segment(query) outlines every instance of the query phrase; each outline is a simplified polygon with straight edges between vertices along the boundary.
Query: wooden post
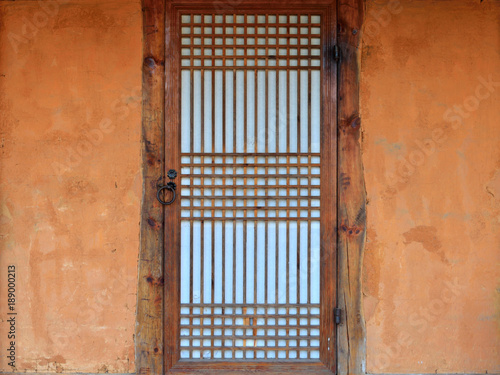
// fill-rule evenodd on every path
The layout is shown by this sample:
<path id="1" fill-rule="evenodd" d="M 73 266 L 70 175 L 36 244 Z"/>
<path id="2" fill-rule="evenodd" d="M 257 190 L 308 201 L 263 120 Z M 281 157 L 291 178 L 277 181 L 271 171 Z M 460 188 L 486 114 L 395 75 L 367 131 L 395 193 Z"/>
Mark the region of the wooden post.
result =
<path id="1" fill-rule="evenodd" d="M 136 353 L 135 362 L 137 374 L 163 374 L 163 234 L 164 230 L 163 221 L 163 208 L 156 198 L 157 184 L 163 182 L 164 166 L 164 65 L 165 33 L 164 29 L 165 17 L 165 7 L 164 0 L 143 0 L 143 62 L 142 81 L 143 85 L 142 128 L 142 145 L 143 191 L 141 215 L 141 230 L 138 277 L 137 320 L 135 342 Z"/>
<path id="2" fill-rule="evenodd" d="M 362 302 L 362 265 L 366 234 L 366 195 L 360 146 L 361 122 L 359 115 L 359 89 L 361 28 L 363 19 L 363 0 L 343 0 L 338 3 L 338 38 L 341 56 L 338 85 L 338 184 L 339 188 L 338 213 L 338 305 L 342 310 L 342 319 L 337 331 L 338 355 L 338 374 L 365 374 L 366 350 L 366 334 Z"/>

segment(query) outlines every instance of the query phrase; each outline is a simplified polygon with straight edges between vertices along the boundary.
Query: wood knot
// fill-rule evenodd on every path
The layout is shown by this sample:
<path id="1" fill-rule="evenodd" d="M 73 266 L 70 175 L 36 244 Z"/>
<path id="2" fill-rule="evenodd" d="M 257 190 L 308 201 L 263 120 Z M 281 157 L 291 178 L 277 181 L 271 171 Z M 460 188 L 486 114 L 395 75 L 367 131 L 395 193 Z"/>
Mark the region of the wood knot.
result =
<path id="1" fill-rule="evenodd" d="M 357 115 L 356 114 L 346 119 L 343 119 L 339 120 L 339 127 L 341 131 L 345 134 L 354 134 L 358 132 L 360 128 L 361 124 L 361 118 Z"/>
<path id="2" fill-rule="evenodd" d="M 148 153 L 146 157 L 146 161 L 148 165 L 153 166 L 154 166 L 156 162 L 156 158 L 154 154 L 150 153 Z"/>
<path id="3" fill-rule="evenodd" d="M 156 63 L 153 57 L 148 57 L 144 59 L 144 65 L 150 69 L 152 70 L 153 69 L 156 67 Z"/>
<path id="4" fill-rule="evenodd" d="M 148 69 L 153 70 L 159 65 L 164 65 L 164 62 L 156 59 L 152 56 L 149 56 L 144 59 L 143 65 L 148 68 Z"/>
<path id="5" fill-rule="evenodd" d="M 352 236 L 359 235 L 361 232 L 362 228 L 357 226 L 347 226 L 346 224 L 342 224 L 340 227 L 341 231 L 345 232 L 348 236 Z"/>
<path id="6" fill-rule="evenodd" d="M 164 284 L 164 280 L 163 276 L 156 279 L 150 274 L 146 278 L 147 283 L 157 286 L 163 286 Z"/>
<path id="7" fill-rule="evenodd" d="M 350 186 L 351 182 L 351 177 L 349 177 L 346 173 L 342 172 L 341 174 L 340 172 L 340 184 L 343 189 L 347 189 Z"/>
<path id="8" fill-rule="evenodd" d="M 361 124 L 361 120 L 359 116 L 355 116 L 350 122 L 350 126 L 355 129 L 359 127 Z"/>

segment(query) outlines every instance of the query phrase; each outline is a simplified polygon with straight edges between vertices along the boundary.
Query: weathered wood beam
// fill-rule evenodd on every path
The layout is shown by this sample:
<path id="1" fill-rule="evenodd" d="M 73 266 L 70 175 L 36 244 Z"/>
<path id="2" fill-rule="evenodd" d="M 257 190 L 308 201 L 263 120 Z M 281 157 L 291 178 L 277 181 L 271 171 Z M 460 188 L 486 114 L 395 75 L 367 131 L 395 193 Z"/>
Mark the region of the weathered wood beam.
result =
<path id="1" fill-rule="evenodd" d="M 143 0 L 143 61 L 142 76 L 143 94 L 142 117 L 142 155 L 143 193 L 141 211 L 140 246 L 138 276 L 138 290 L 135 345 L 136 350 L 135 359 L 136 373 L 145 375 L 154 374 L 163 374 L 163 272 L 163 241 L 164 223 L 163 208 L 156 198 L 157 184 L 163 182 L 164 166 L 164 90 L 165 10 L 164 0 Z"/>
<path id="2" fill-rule="evenodd" d="M 341 55 L 338 84 L 338 184 L 339 188 L 338 215 L 338 303 L 343 312 L 342 321 L 337 330 L 338 356 L 337 368 L 339 375 L 350 374 L 365 375 L 366 349 L 366 333 L 362 302 L 362 265 L 366 234 L 366 195 L 360 146 L 361 124 L 359 113 L 359 89 L 361 29 L 363 20 L 363 0 L 338 0 L 338 39 Z"/>

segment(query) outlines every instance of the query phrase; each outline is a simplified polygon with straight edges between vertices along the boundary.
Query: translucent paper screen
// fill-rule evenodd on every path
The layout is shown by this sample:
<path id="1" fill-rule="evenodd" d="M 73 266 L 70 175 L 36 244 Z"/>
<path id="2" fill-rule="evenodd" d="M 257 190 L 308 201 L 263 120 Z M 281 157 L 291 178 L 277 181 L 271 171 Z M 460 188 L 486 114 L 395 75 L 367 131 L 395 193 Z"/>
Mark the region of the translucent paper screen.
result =
<path id="1" fill-rule="evenodd" d="M 190 15 L 182 15 L 181 131 L 181 358 L 197 359 L 294 360 L 319 358 L 320 250 L 320 116 L 321 90 L 320 17 L 312 14 L 240 15 Z"/>

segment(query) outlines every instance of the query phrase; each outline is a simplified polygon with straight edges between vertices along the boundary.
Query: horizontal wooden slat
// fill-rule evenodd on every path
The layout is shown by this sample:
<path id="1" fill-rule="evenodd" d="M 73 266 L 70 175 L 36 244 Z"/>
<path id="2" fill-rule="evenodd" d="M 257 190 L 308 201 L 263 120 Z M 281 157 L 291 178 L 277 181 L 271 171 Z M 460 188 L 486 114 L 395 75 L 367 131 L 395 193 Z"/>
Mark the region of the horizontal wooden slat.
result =
<path id="1" fill-rule="evenodd" d="M 320 361 L 306 360 L 288 360 L 285 362 L 274 359 L 272 362 L 260 362 L 256 361 L 250 362 L 238 360 L 228 361 L 218 361 L 214 360 L 209 363 L 206 361 L 192 361 L 180 360 L 169 373 L 185 375 L 192 374 L 219 375 L 261 374 L 278 375 L 292 374 L 321 375 L 331 375 L 332 373 Z"/>
<path id="2" fill-rule="evenodd" d="M 286 156 L 295 157 L 320 157 L 322 153 L 298 153 L 300 152 L 294 153 L 289 152 L 277 153 L 226 153 L 196 152 L 183 152 L 180 157 L 191 156 L 208 157 L 212 156 L 217 157 L 288 157 Z"/>
<path id="3" fill-rule="evenodd" d="M 321 218 L 301 217 L 300 218 L 294 217 L 236 217 L 194 217 L 188 216 L 190 217 L 182 217 L 180 221 L 193 222 L 241 222 L 245 223 L 252 222 L 256 223 L 265 222 L 287 222 L 294 223 L 298 222 L 300 223 L 319 222 Z"/>
<path id="4" fill-rule="evenodd" d="M 187 307 L 191 306 L 200 308 L 205 307 L 209 307 L 222 308 L 226 307 L 243 308 L 260 308 L 264 307 L 269 308 L 300 308 L 302 309 L 319 308 L 321 304 L 302 304 L 292 303 L 284 304 L 254 303 L 240 304 L 242 303 L 223 303 L 225 304 L 217 303 L 181 303 L 180 307 Z"/>
<path id="5" fill-rule="evenodd" d="M 283 336 L 257 335 L 230 335 L 218 336 L 214 335 L 208 336 L 184 336 L 181 334 L 180 338 L 187 340 L 204 340 L 208 339 L 213 340 L 253 340 L 276 341 L 298 341 L 296 342 L 305 341 L 314 341 L 319 340 L 319 334 L 317 335 L 308 334 L 308 336 L 302 336 L 287 337 Z M 277 347 L 283 350 L 288 350 L 286 346 L 284 347 Z M 230 329 L 234 330 L 234 328 L 224 328 L 226 329 Z M 276 328 L 266 328 L 267 330 Z M 221 348 L 224 348 L 224 345 L 221 345 Z M 205 348 L 205 346 L 201 346 L 200 348 Z M 288 347 L 293 349 L 293 346 Z M 182 345 L 181 348 L 185 348 Z"/>
<path id="6" fill-rule="evenodd" d="M 202 195 L 198 196 L 194 195 L 182 195 L 182 198 L 187 199 L 200 199 L 219 200 L 223 199 L 240 200 L 302 200 L 300 201 L 307 200 L 319 200 L 321 196 L 259 196 L 252 195 L 240 196 L 236 196 L 206 195 Z M 247 188 L 250 190 L 255 190 L 252 188 Z M 228 205 L 226 208 L 230 208 Z M 294 208 L 291 205 L 290 208 Z M 299 206 L 295 208 L 300 208 Z"/>
<path id="7" fill-rule="evenodd" d="M 301 168 L 310 167 L 320 167 L 320 163 L 296 162 L 297 163 L 250 163 L 246 162 L 238 163 L 200 163 L 181 163 L 182 167 L 187 167 L 210 168 L 216 167 L 237 168 L 245 168 L 243 167 L 251 168 L 255 168 L 259 167 L 264 168 L 292 168 L 303 167 Z"/>
<path id="8" fill-rule="evenodd" d="M 297 185 L 293 184 L 273 185 L 233 185 L 235 184 L 230 185 L 224 184 L 226 185 L 215 185 L 210 185 L 195 186 L 185 185 L 181 185 L 182 188 L 199 189 L 204 189 L 204 190 L 216 188 L 221 189 L 245 189 L 249 190 L 272 189 L 282 190 L 291 189 L 306 189 L 310 188 L 314 189 L 318 189 L 321 187 L 318 185 L 313 185 L 305 184 Z M 299 198 L 304 196 L 300 195 Z"/>
<path id="9" fill-rule="evenodd" d="M 256 67 L 250 66 L 225 66 L 227 67 L 219 66 L 202 66 L 204 67 L 199 66 L 195 67 L 183 66 L 181 70 L 205 70 L 209 71 L 216 70 L 224 71 L 233 70 L 249 70 L 256 71 L 263 70 L 267 70 L 271 69 L 264 66 L 260 66 Z M 276 67 L 272 67 L 272 70 L 277 71 L 285 71 L 287 70 L 292 71 L 297 70 L 306 71 L 304 70 L 313 71 L 319 71 L 322 69 L 319 67 L 308 67 L 304 66 L 296 69 L 300 67 L 292 67 L 295 69 L 290 69 L 289 67 L 281 66 Z M 260 156 L 266 156 L 265 154 Z"/>
<path id="10" fill-rule="evenodd" d="M 313 173 L 305 174 L 300 173 L 294 174 L 234 174 L 222 174 L 224 173 L 218 174 L 211 173 L 201 174 L 193 174 L 185 173 L 180 177 L 205 178 L 260 178 L 264 179 L 275 178 L 320 178 L 319 172 L 318 174 L 311 174 Z"/>
<path id="11" fill-rule="evenodd" d="M 278 352 L 282 351 L 286 352 L 292 350 L 303 352 L 309 352 L 316 351 L 319 349 L 316 347 L 305 347 L 298 346 L 294 347 L 264 346 L 235 346 L 235 351 L 256 352 Z M 183 350 L 191 350 L 189 351 L 198 350 L 202 351 L 205 350 L 218 350 L 222 351 L 227 350 L 229 351 L 232 350 L 232 346 L 230 347 L 226 347 L 222 345 L 219 346 L 215 345 L 206 345 L 202 346 L 181 346 L 180 349 Z M 214 340 L 214 336 L 206 339 Z M 252 340 L 259 340 L 257 337 Z"/>

